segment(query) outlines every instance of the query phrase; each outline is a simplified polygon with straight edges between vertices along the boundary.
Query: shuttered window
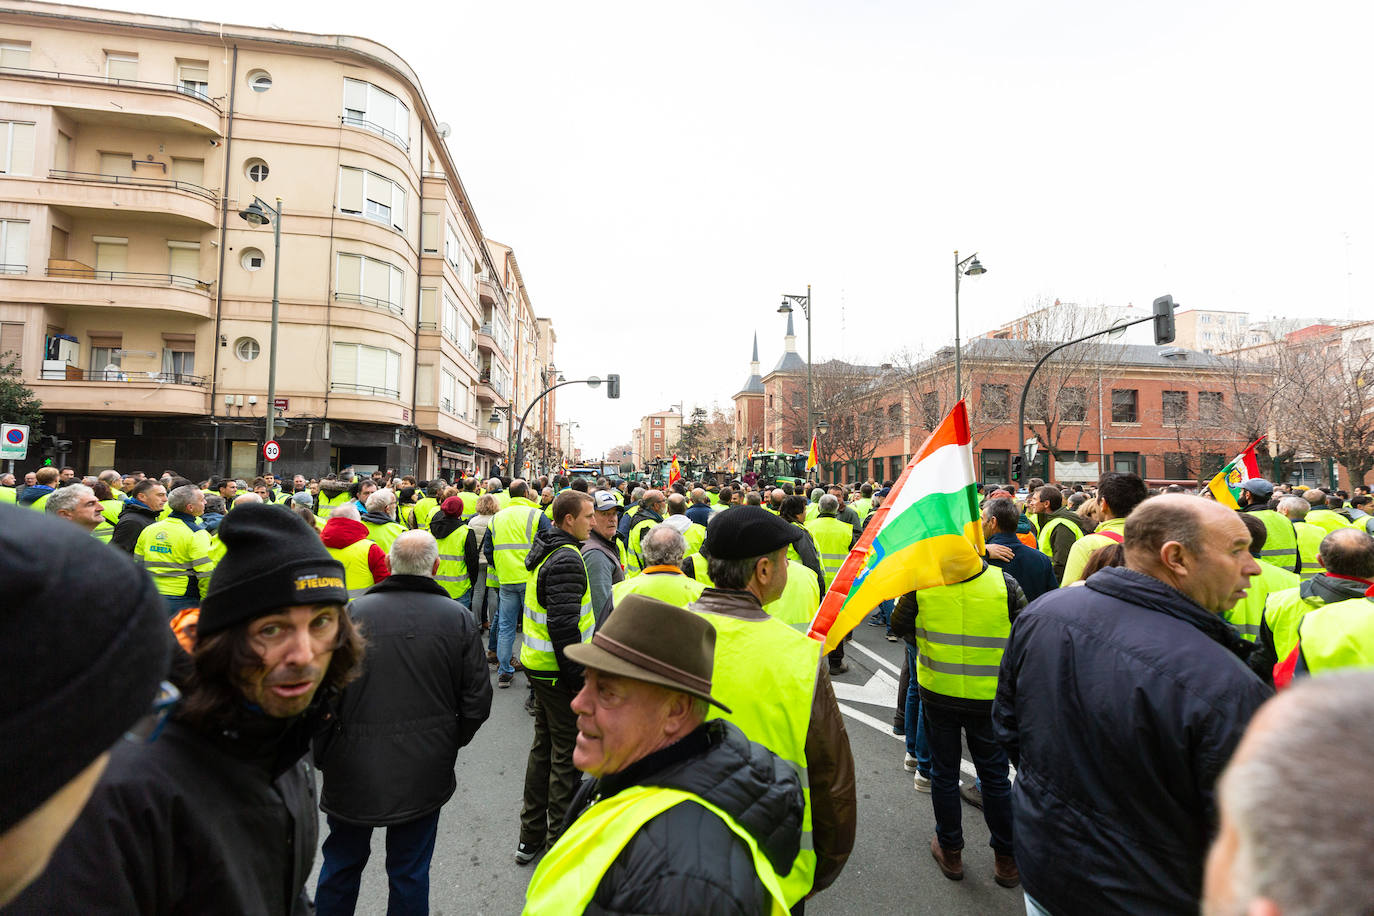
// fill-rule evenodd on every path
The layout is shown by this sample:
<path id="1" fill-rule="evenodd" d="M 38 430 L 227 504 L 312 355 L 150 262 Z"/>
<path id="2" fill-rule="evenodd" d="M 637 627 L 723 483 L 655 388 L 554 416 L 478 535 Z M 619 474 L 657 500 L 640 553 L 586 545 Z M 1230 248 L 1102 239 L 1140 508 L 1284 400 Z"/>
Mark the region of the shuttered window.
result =
<path id="1" fill-rule="evenodd" d="M 209 96 L 208 83 L 208 61 L 178 61 L 178 83 L 184 93 L 208 100 Z"/>
<path id="2" fill-rule="evenodd" d="M 436 311 L 438 298 L 438 290 L 431 288 L 422 288 L 420 294 L 420 328 L 429 330 L 436 329 L 437 325 Z"/>
<path id="3" fill-rule="evenodd" d="M 0 322 L 0 364 L 13 363 L 14 367 L 22 373 L 23 369 L 22 352 L 23 324 L 18 322 Z"/>
<path id="4" fill-rule="evenodd" d="M 33 174 L 35 124 L 26 122 L 0 121 L 0 160 L 0 173 L 27 176 Z"/>
<path id="5" fill-rule="evenodd" d="M 200 244 L 195 242 L 169 241 L 169 273 L 173 278 L 172 282 L 181 285 L 195 285 L 199 283 L 200 263 Z"/>
<path id="6" fill-rule="evenodd" d="M 198 186 L 204 186 L 204 159 L 174 158 L 172 159 L 171 176 L 175 180 L 189 183 Z"/>
<path id="7" fill-rule="evenodd" d="M 29 226 L 27 221 L 0 220 L 0 270 L 0 274 L 22 274 L 27 273 Z"/>
<path id="8" fill-rule="evenodd" d="M 381 308 L 386 308 L 398 315 L 404 314 L 404 272 L 399 268 L 380 260 L 355 254 L 340 252 L 337 256 L 336 298 L 342 301 L 352 301 Z"/>
<path id="9" fill-rule="evenodd" d="M 439 232 L 440 220 L 439 214 L 433 213 L 422 213 L 421 232 L 422 251 L 427 254 L 439 252 L 440 236 Z"/>
<path id="10" fill-rule="evenodd" d="M 66 171 L 70 168 L 71 148 L 71 138 L 65 134 L 58 131 L 57 140 L 54 146 L 54 169 L 61 171 Z"/>
<path id="11" fill-rule="evenodd" d="M 400 355 L 394 351 L 358 344 L 335 342 L 331 378 L 331 387 L 337 390 L 351 390 L 359 393 L 393 397 L 399 397 L 399 371 Z"/>
<path id="12" fill-rule="evenodd" d="M 30 45 L 26 42 L 0 42 L 0 68 L 28 69 L 30 64 Z"/>
<path id="13" fill-rule="evenodd" d="M 96 249 L 96 271 L 105 271 L 122 272 L 127 270 L 127 258 L 128 246 L 127 239 L 118 239 L 107 237 L 95 237 Z"/>
<path id="14" fill-rule="evenodd" d="M 340 211 L 363 216 L 374 221 L 392 226 L 403 232 L 405 228 L 406 192 L 400 185 L 381 175 L 362 169 L 342 166 L 340 170 Z"/>
<path id="15" fill-rule="evenodd" d="M 134 55 L 106 52 L 106 76 L 111 80 L 136 80 L 138 71 L 138 57 Z"/>
<path id="16" fill-rule="evenodd" d="M 435 402 L 434 389 L 435 376 L 433 365 L 420 364 L 417 366 L 416 389 L 417 405 L 426 406 L 433 406 Z"/>
<path id="17" fill-rule="evenodd" d="M 128 177 L 132 175 L 132 155 L 125 152 L 102 152 L 99 154 L 100 172 L 103 175 L 122 177 Z"/>

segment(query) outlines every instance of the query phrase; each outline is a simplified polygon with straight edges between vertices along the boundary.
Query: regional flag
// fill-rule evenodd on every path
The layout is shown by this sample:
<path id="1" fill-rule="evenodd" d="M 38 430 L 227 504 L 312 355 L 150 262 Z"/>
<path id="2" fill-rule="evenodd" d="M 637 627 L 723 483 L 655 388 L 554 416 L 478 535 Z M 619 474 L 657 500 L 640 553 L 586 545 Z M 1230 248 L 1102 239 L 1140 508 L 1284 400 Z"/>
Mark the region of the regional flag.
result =
<path id="1" fill-rule="evenodd" d="M 818 443 L 817 436 L 813 433 L 813 438 L 807 459 L 806 468 L 808 472 L 819 465 L 818 450 Z"/>
<path id="2" fill-rule="evenodd" d="M 826 651 L 832 651 L 880 602 L 914 590 L 956 583 L 976 575 L 983 567 L 984 539 L 978 502 L 966 405 L 961 399 L 915 455 L 841 567 L 812 622 L 809 636 L 825 640 Z"/>
<path id="3" fill-rule="evenodd" d="M 1249 445 L 1219 472 L 1208 484 L 1208 489 L 1219 503 L 1232 509 L 1239 509 L 1239 496 L 1242 484 L 1247 481 L 1261 476 L 1255 451 L 1257 445 L 1267 437 L 1261 436 Z"/>
<path id="4" fill-rule="evenodd" d="M 682 479 L 682 475 L 680 469 L 677 455 L 674 453 L 668 478 L 668 487 Z"/>

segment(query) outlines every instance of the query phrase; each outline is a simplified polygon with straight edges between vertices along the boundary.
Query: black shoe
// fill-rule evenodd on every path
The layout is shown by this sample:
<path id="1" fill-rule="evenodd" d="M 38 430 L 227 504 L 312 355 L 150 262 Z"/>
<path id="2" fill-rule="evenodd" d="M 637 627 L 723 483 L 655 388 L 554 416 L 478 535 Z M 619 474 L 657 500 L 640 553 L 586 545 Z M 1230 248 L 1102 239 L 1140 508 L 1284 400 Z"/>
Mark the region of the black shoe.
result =
<path id="1" fill-rule="evenodd" d="M 892 734 L 899 736 L 905 736 L 905 724 L 904 719 L 894 718 L 892 729 Z"/>
<path id="2" fill-rule="evenodd" d="M 509 688 L 514 678 L 514 673 L 504 673 L 504 672 L 498 675 L 498 688 Z"/>
<path id="3" fill-rule="evenodd" d="M 515 860 L 518 865 L 527 865 L 544 850 L 544 845 L 540 843 L 520 841 L 515 854 Z"/>
<path id="4" fill-rule="evenodd" d="M 845 661 L 841 661 L 838 663 L 832 663 L 829 667 L 829 672 L 832 676 L 839 675 L 846 673 L 850 670 L 849 664 Z"/>
<path id="5" fill-rule="evenodd" d="M 877 617 L 869 618 L 868 626 L 875 627 L 885 627 L 887 626 L 886 622 Z"/>
<path id="6" fill-rule="evenodd" d="M 530 691 L 524 704 L 524 709 L 533 717 L 536 713 L 536 704 L 535 697 L 532 691 Z"/>

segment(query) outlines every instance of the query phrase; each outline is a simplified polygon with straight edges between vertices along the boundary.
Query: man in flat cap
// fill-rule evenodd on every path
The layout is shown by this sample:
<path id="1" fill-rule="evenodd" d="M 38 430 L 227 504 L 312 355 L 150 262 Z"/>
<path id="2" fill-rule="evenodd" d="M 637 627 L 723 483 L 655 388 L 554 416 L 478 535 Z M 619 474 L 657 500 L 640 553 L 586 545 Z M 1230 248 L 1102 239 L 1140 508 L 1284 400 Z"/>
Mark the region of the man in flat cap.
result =
<path id="1" fill-rule="evenodd" d="M 588 911 L 669 914 L 784 914 L 785 906 L 781 884 L 800 847 L 804 804 L 799 776 L 790 764 L 753 741 L 728 720 L 705 721 L 711 705 L 728 712 L 712 690 L 715 631 L 702 617 L 645 595 L 628 595 L 590 642 L 567 647 L 568 656 L 585 667 L 585 683 L 572 702 L 578 729 L 573 761 L 588 776 L 570 807 L 568 826 L 533 874 L 524 912 L 531 915 Z"/>
<path id="2" fill-rule="evenodd" d="M 704 616 L 716 629 L 715 692 L 734 712 L 725 715 L 748 735 L 791 763 L 801 774 L 808 793 L 802 849 L 782 884 L 789 906 L 829 886 L 837 878 L 854 846 L 857 807 L 852 754 L 829 676 L 821 662 L 822 645 L 767 614 L 762 607 L 780 597 L 786 586 L 788 571 L 787 549 L 804 531 L 761 507 L 738 506 L 721 513 L 710 524 L 703 550 L 709 557 L 710 587 L 688 608 Z"/>
<path id="3" fill-rule="evenodd" d="M 201 608 L 189 670 L 173 679 L 183 698 L 154 742 L 118 745 L 92 798 L 57 851 L 47 872 L 5 914 L 138 913 L 266 914 L 270 916 L 303 916 L 313 910 L 304 889 L 318 840 L 314 774 L 307 756 L 311 738 L 326 723 L 331 699 L 359 672 L 363 645 L 344 608 L 348 598 L 342 565 L 330 556 L 313 529 L 281 505 L 242 504 L 228 514 L 218 530 L 225 549 Z"/>

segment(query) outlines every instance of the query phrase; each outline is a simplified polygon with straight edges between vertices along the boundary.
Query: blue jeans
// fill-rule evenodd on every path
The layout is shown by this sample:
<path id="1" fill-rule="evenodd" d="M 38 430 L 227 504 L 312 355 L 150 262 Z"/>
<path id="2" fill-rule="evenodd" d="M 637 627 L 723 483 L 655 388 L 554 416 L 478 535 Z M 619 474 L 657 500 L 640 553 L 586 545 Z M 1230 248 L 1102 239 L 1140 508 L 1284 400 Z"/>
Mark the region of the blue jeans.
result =
<path id="1" fill-rule="evenodd" d="M 491 627 L 492 638 L 491 642 L 497 655 L 499 673 L 513 674 L 514 668 L 511 662 L 517 624 L 523 613 L 524 605 L 525 583 L 511 585 L 503 584 L 499 586 L 499 605 L 497 619 Z"/>
<path id="2" fill-rule="evenodd" d="M 925 703 L 922 708 L 931 754 L 931 794 L 936 823 L 936 833 L 941 847 L 950 850 L 961 850 L 964 844 L 961 823 L 962 809 L 959 791 L 962 732 L 982 786 L 983 814 L 991 835 L 990 844 L 997 854 L 1013 855 L 1013 818 L 1010 800 L 1009 762 L 1005 752 L 994 737 L 990 713 L 972 713 Z"/>
<path id="3" fill-rule="evenodd" d="M 890 621 L 890 617 L 895 607 L 895 599 L 889 599 L 880 603 L 873 618 L 888 626 Z"/>
<path id="4" fill-rule="evenodd" d="M 472 607 L 473 591 L 474 590 L 470 589 L 457 599 L 456 599 L 462 606 L 471 611 Z"/>
<path id="5" fill-rule="evenodd" d="M 386 866 L 389 888 L 387 916 L 405 916 L 429 913 L 429 875 L 440 812 L 436 811 L 413 821 L 386 827 Z M 369 858 L 372 827 L 347 823 L 332 816 L 327 817 L 330 831 L 322 846 L 323 862 L 317 887 L 315 903 L 318 916 L 351 916 L 355 910 L 363 870 Z"/>
<path id="6" fill-rule="evenodd" d="M 187 608 L 199 607 L 202 599 L 199 597 L 171 596 L 163 596 L 166 603 L 167 611 L 169 619 L 176 616 L 179 612 Z"/>
<path id="7" fill-rule="evenodd" d="M 931 754 L 924 719 L 921 713 L 921 704 L 917 676 L 917 648 L 906 642 L 906 662 L 909 678 L 904 718 L 907 753 L 916 758 L 918 772 L 923 776 L 930 778 L 932 770 Z"/>

